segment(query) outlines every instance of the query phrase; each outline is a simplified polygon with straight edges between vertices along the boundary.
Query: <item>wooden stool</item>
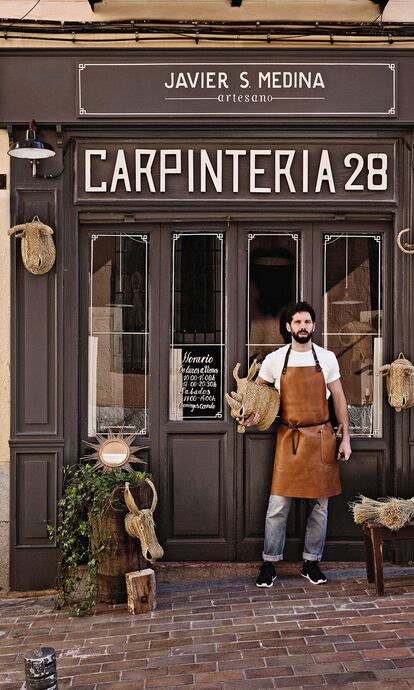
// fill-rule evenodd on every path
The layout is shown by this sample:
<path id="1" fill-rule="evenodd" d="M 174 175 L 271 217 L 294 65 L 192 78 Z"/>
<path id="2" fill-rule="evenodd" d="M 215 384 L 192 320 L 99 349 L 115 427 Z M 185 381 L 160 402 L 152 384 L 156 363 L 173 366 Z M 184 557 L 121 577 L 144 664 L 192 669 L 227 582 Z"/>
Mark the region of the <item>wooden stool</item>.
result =
<path id="1" fill-rule="evenodd" d="M 399 530 L 391 530 L 374 521 L 368 521 L 362 524 L 364 534 L 366 561 L 367 579 L 369 583 L 375 582 L 377 596 L 384 596 L 383 562 L 382 559 L 382 543 L 386 541 L 414 539 L 414 521 L 410 521 Z"/>

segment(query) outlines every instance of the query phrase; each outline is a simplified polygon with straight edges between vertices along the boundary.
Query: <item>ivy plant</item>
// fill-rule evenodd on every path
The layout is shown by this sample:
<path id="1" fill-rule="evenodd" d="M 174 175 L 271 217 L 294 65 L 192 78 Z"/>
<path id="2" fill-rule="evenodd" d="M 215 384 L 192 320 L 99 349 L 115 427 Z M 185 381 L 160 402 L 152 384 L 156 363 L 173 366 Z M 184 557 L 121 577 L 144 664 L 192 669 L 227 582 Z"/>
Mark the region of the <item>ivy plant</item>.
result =
<path id="1" fill-rule="evenodd" d="M 107 509 L 123 510 L 125 506 L 121 489 L 127 480 L 131 488 L 143 485 L 148 473 L 135 471 L 129 474 L 120 469 L 104 472 L 93 469 L 93 465 L 87 463 L 80 465 L 64 467 L 64 486 L 63 495 L 58 504 L 58 522 L 56 528 L 49 526 L 49 537 L 55 540 L 60 550 L 59 566 L 58 570 L 56 607 L 61 608 L 68 604 L 74 604 L 72 613 L 79 616 L 90 613 L 96 601 L 98 568 L 103 556 L 110 545 L 110 538 L 102 530 L 101 519 Z M 74 601 L 78 595 L 80 582 L 82 578 L 80 570 L 81 565 L 86 566 L 82 600 Z M 92 539 L 91 520 L 98 526 L 98 538 Z"/>

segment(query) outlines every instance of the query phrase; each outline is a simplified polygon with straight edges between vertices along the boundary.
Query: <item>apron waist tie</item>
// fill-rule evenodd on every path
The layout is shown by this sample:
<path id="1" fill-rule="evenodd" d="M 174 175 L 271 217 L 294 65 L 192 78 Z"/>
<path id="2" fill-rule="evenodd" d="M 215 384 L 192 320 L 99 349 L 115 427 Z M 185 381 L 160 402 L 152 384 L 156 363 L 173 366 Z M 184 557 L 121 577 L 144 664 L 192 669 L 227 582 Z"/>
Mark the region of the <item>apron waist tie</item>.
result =
<path id="1" fill-rule="evenodd" d="M 283 419 L 280 419 L 280 423 L 292 430 L 292 451 L 293 455 L 297 455 L 297 449 L 299 444 L 299 440 L 300 428 L 310 427 L 323 425 L 329 423 L 329 419 L 322 421 L 313 423 L 295 424 L 289 422 Z"/>

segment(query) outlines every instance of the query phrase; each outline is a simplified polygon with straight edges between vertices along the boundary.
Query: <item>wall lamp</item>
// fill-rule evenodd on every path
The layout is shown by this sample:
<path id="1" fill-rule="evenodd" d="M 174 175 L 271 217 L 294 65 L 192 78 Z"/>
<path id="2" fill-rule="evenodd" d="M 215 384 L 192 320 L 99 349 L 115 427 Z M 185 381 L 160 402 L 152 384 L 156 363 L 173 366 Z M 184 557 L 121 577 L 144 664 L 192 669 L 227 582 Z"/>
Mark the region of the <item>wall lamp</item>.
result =
<path id="1" fill-rule="evenodd" d="M 49 158 L 55 156 L 55 151 L 51 144 L 39 140 L 36 136 L 36 124 L 34 119 L 30 119 L 29 128 L 26 132 L 26 138 L 20 141 L 14 142 L 7 153 L 12 157 L 29 160 L 32 166 L 32 176 L 37 177 L 37 166 L 40 160 Z"/>

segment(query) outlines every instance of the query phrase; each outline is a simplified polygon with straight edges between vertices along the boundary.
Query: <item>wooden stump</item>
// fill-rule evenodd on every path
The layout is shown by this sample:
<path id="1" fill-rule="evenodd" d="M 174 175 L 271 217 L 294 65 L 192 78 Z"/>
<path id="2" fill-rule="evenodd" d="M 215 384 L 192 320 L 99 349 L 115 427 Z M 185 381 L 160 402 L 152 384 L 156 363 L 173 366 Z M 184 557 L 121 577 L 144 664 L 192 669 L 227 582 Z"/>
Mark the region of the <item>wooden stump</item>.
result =
<path id="1" fill-rule="evenodd" d="M 109 542 L 108 547 L 99 563 L 97 580 L 98 590 L 98 601 L 108 603 L 123 603 L 127 601 L 127 595 L 125 581 L 125 573 L 133 570 L 137 571 L 148 566 L 148 561 L 143 558 L 139 540 L 131 537 L 125 532 L 124 519 L 128 509 L 125 504 L 120 511 L 108 508 L 99 523 L 90 519 L 92 540 L 95 545 L 99 542 L 101 534 L 107 535 Z M 132 493 L 140 508 L 150 507 L 152 498 L 152 490 L 146 484 L 140 487 L 132 487 Z M 117 495 L 123 500 L 123 489 L 121 486 L 117 491 Z"/>
<path id="2" fill-rule="evenodd" d="M 156 609 L 156 588 L 155 573 L 151 568 L 139 571 L 126 573 L 125 577 L 128 600 L 128 609 L 130 613 L 135 614 L 144 613 Z"/>

